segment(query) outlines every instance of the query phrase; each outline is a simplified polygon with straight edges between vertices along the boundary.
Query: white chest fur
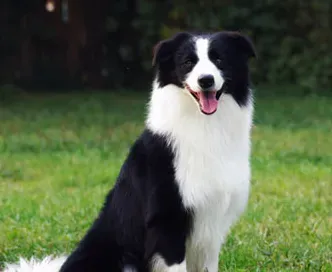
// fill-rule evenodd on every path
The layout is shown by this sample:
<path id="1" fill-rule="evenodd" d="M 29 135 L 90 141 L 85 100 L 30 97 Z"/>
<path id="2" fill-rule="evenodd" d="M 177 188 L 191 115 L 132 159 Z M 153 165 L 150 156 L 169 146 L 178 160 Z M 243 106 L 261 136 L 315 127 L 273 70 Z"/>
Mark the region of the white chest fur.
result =
<path id="1" fill-rule="evenodd" d="M 208 267 L 214 272 L 215 260 L 209 263 L 208 256 L 218 254 L 221 245 L 230 227 L 246 207 L 249 193 L 250 169 L 249 159 L 250 151 L 250 131 L 252 120 L 252 104 L 240 108 L 230 95 L 221 95 L 217 112 L 210 116 L 202 115 L 193 101 L 177 87 L 169 87 L 163 89 L 155 89 L 152 95 L 147 125 L 154 131 L 170 136 L 170 143 L 175 152 L 174 166 L 177 180 L 184 205 L 195 212 L 192 234 L 187 243 L 188 252 L 187 265 L 191 263 L 193 267 L 187 267 L 189 272 Z"/>

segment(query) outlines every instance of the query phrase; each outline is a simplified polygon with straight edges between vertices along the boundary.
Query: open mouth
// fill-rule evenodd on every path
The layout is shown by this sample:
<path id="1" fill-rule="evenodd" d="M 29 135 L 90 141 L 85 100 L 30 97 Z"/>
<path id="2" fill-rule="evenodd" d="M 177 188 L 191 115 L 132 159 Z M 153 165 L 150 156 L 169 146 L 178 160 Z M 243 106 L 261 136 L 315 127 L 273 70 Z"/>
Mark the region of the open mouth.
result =
<path id="1" fill-rule="evenodd" d="M 220 97 L 221 91 L 202 91 L 196 92 L 191 89 L 186 83 L 185 85 L 186 89 L 187 89 L 197 102 L 199 105 L 201 112 L 207 115 L 211 115 L 217 111 L 218 103 L 218 98 Z"/>

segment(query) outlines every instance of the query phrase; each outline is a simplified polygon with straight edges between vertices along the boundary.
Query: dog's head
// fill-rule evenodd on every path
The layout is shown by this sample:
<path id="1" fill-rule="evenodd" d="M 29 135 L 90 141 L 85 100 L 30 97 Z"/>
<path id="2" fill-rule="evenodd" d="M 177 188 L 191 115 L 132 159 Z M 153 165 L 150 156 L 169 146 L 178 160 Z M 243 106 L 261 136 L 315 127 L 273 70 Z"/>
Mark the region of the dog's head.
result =
<path id="1" fill-rule="evenodd" d="M 217 111 L 219 102 L 218 101 L 222 93 L 227 93 L 231 95 L 240 106 L 247 102 L 249 94 L 248 84 L 249 86 L 248 60 L 255 55 L 254 47 L 251 42 L 247 37 L 236 32 L 225 32 L 227 31 L 210 34 L 196 35 L 185 32 L 178 33 L 170 39 L 159 42 L 154 48 L 153 65 L 156 69 L 156 75 L 159 86 L 162 87 L 173 84 L 179 87 L 188 94 L 199 107 L 202 113 L 209 115 Z"/>

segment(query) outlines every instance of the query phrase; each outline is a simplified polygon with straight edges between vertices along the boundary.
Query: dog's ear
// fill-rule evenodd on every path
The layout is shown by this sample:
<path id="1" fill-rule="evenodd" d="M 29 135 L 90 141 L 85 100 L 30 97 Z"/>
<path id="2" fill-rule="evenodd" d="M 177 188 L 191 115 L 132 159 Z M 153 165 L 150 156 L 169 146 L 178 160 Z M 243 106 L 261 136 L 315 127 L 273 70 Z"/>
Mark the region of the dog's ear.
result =
<path id="1" fill-rule="evenodd" d="M 255 48 L 251 39 L 247 36 L 238 32 L 229 31 L 227 32 L 223 32 L 223 33 L 231 42 L 234 47 L 240 52 L 245 55 L 248 59 L 251 58 L 256 58 L 257 56 Z"/>
<path id="2" fill-rule="evenodd" d="M 172 59 L 173 55 L 178 47 L 187 39 L 191 37 L 190 33 L 184 32 L 180 32 L 169 39 L 161 41 L 154 46 L 153 51 L 153 56 L 152 65 L 155 66 L 161 63 L 166 62 Z"/>

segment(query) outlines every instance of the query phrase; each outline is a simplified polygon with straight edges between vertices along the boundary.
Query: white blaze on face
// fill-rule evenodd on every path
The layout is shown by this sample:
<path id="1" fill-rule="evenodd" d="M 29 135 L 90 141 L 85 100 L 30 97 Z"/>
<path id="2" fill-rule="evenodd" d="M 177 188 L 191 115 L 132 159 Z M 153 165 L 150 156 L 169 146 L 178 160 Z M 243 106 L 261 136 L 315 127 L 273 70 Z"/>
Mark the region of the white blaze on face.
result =
<path id="1" fill-rule="evenodd" d="M 188 75 L 185 81 L 186 85 L 189 87 L 190 91 L 195 97 L 199 105 L 201 111 L 205 114 L 212 114 L 217 110 L 218 106 L 218 101 L 216 97 L 216 92 L 221 89 L 224 82 L 221 72 L 216 66 L 210 59 L 208 54 L 210 41 L 207 39 L 202 38 L 198 38 L 195 42 L 196 52 L 197 58 L 198 56 L 198 61 L 191 72 Z M 208 76 L 213 77 L 214 84 L 209 91 L 203 91 L 199 84 L 199 79 L 204 76 Z"/>
<path id="2" fill-rule="evenodd" d="M 199 38 L 195 41 L 196 49 L 196 53 L 198 58 L 198 62 L 193 69 L 188 75 L 186 81 L 185 81 L 191 89 L 195 92 L 201 91 L 198 81 L 199 77 L 203 75 L 211 75 L 214 77 L 215 85 L 215 91 L 220 90 L 224 82 L 224 80 L 219 69 L 215 65 L 209 58 L 208 53 L 210 40 L 203 38 Z"/>

